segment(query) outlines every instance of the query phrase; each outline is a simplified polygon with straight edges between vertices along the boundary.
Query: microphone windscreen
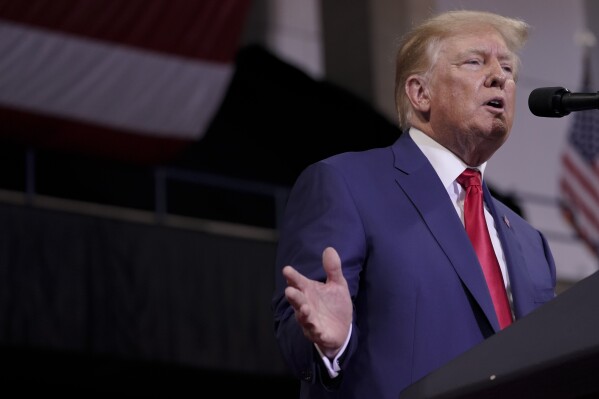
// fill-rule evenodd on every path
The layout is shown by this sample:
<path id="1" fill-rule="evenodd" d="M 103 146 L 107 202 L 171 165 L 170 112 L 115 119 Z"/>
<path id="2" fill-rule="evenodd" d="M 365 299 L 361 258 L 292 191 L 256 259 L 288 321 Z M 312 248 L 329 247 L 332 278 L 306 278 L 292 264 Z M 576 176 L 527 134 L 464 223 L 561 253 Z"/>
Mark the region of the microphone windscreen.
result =
<path id="1" fill-rule="evenodd" d="M 541 87 L 533 90 L 529 95 L 528 104 L 530 110 L 534 115 L 542 117 L 561 117 L 563 115 L 560 109 L 560 100 L 562 95 L 568 92 L 568 90 L 562 87 Z"/>

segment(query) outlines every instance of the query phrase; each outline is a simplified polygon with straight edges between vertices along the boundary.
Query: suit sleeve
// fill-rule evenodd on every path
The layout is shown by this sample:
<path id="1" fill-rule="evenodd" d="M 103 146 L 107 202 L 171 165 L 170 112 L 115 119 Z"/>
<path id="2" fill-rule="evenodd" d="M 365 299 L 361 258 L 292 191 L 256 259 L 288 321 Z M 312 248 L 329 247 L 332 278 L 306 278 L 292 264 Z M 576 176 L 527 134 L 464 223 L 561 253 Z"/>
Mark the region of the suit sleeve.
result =
<path id="1" fill-rule="evenodd" d="M 366 242 L 359 212 L 353 200 L 351 187 L 347 183 L 346 177 L 333 166 L 324 162 L 319 162 L 307 168 L 299 177 L 291 191 L 280 230 L 275 267 L 275 290 L 272 301 L 275 336 L 286 364 L 295 376 L 306 382 L 320 383 L 331 389 L 340 381 L 330 381 L 319 356 L 312 343 L 305 338 L 301 329 L 295 318 L 293 310 L 284 296 L 285 282 L 281 272 L 284 266 L 291 265 L 308 278 L 324 282 L 326 277 L 322 265 L 322 252 L 328 246 L 335 247 L 341 258 L 344 276 L 347 280 L 352 298 L 357 295 L 361 269 L 366 253 Z M 343 371 L 344 363 L 350 361 L 356 345 L 359 334 L 354 323 L 352 337 L 340 364 Z"/>

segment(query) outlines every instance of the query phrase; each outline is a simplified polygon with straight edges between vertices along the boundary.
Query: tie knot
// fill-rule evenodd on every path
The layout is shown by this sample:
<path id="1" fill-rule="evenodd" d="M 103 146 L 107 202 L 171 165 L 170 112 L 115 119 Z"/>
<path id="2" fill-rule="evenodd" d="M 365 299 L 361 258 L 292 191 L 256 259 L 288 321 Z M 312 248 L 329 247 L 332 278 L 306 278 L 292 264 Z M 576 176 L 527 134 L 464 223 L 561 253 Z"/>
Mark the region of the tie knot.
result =
<path id="1" fill-rule="evenodd" d="M 471 186 L 481 186 L 481 182 L 480 175 L 479 171 L 474 169 L 465 169 L 462 173 L 457 179 L 458 183 L 463 186 L 461 187 L 467 188 Z"/>

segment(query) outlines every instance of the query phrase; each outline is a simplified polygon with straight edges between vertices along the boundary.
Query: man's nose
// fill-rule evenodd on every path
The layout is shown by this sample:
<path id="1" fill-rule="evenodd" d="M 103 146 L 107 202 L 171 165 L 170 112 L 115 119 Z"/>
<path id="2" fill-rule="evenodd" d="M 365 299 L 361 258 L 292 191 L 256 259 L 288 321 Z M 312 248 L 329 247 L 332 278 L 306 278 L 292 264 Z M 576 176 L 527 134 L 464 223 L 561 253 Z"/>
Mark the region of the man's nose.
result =
<path id="1" fill-rule="evenodd" d="M 497 61 L 492 63 L 489 67 L 487 78 L 485 83 L 489 87 L 496 87 L 503 88 L 507 79 L 506 73 L 500 63 Z"/>

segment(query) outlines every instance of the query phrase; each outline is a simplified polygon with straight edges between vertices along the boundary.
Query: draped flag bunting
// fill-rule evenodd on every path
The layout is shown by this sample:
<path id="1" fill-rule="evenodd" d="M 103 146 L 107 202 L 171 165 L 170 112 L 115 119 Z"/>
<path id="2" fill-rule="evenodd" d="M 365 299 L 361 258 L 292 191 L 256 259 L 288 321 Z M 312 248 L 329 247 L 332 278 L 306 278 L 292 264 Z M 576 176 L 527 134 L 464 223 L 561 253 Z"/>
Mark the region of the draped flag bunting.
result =
<path id="1" fill-rule="evenodd" d="M 566 146 L 561 159 L 562 170 L 559 182 L 562 194 L 562 212 L 580 237 L 595 256 L 599 257 L 599 110 L 594 110 L 578 111 L 571 116 L 572 120 Z M 594 92 L 597 90 L 591 90 L 591 77 L 590 58 L 588 53 L 585 55 L 582 92 Z"/>
<path id="2" fill-rule="evenodd" d="M 234 59 L 251 0 L 26 0 L 0 0 L 0 133 L 0 137 L 30 144 L 99 155 L 140 163 L 163 162 L 191 142 L 201 139 L 223 99 L 234 70 Z"/>

